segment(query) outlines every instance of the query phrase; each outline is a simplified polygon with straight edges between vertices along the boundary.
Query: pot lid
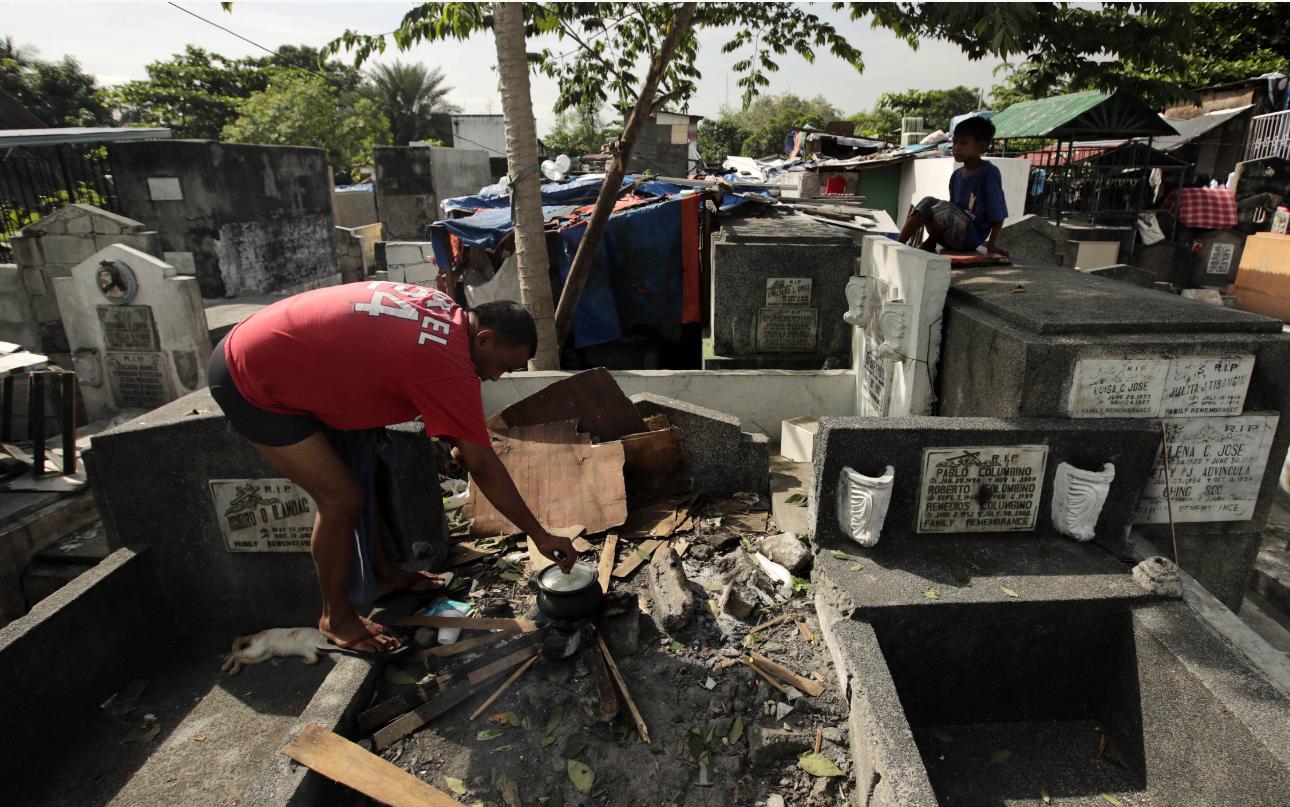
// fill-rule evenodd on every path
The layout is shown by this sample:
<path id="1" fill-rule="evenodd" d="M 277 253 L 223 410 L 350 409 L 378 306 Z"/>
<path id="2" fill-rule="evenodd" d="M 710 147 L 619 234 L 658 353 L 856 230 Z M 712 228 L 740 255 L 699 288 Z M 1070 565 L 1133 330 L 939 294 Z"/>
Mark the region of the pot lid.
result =
<path id="1" fill-rule="evenodd" d="M 557 566 L 553 565 L 542 571 L 538 577 L 538 584 L 546 590 L 556 593 L 570 593 L 580 591 L 588 587 L 595 582 L 597 574 L 595 569 L 583 563 L 576 563 L 567 575 Z"/>

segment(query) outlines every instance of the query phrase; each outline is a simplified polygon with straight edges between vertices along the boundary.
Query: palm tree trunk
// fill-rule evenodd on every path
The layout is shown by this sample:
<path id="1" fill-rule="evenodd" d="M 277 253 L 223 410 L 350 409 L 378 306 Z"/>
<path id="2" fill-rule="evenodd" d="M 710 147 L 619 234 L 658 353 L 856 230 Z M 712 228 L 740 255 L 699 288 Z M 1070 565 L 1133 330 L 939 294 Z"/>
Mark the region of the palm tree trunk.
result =
<path id="1" fill-rule="evenodd" d="M 635 106 L 628 116 L 621 139 L 611 147 L 613 157 L 597 198 L 596 204 L 567 275 L 556 313 L 556 330 L 561 343 L 572 328 L 573 316 L 586 283 L 600 238 L 618 197 L 634 145 L 644 124 L 654 111 L 655 95 L 662 76 L 681 42 L 691 27 L 697 3 L 681 4 L 672 25 L 652 61 Z"/>
<path id="2" fill-rule="evenodd" d="M 556 335 L 541 203 L 536 126 L 532 108 L 524 32 L 523 7 L 521 3 L 498 2 L 493 4 L 495 41 L 498 59 L 509 168 L 512 175 L 525 174 L 511 185 L 511 201 L 515 227 L 516 256 L 521 302 L 529 310 L 537 325 L 538 343 L 536 356 L 529 363 L 530 370 L 559 370 L 560 345 Z"/>

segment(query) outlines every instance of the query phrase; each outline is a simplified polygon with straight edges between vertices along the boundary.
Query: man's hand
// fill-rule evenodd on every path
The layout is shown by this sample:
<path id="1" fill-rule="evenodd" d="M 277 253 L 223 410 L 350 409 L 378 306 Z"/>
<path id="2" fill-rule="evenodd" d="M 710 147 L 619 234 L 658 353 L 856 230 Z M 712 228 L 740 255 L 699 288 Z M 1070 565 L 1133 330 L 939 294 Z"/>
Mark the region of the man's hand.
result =
<path id="1" fill-rule="evenodd" d="M 577 558 L 577 553 L 570 539 L 554 535 L 543 530 L 539 533 L 533 533 L 529 536 L 542 554 L 554 561 L 567 574 L 572 568 Z"/>

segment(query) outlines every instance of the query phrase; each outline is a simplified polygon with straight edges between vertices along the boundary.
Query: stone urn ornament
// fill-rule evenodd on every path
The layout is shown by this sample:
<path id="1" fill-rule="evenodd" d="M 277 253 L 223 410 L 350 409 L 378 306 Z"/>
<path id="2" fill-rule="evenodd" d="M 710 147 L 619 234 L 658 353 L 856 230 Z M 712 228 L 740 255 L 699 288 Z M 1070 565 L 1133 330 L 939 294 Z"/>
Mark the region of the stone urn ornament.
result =
<path id="1" fill-rule="evenodd" d="M 895 473 L 894 467 L 888 465 L 883 474 L 877 477 L 865 476 L 846 466 L 840 472 L 837 497 L 837 514 L 839 526 L 848 537 L 865 547 L 875 546 L 879 539 L 890 501 Z"/>
<path id="2" fill-rule="evenodd" d="M 1093 539 L 1097 522 L 1115 476 L 1115 469 L 1112 463 L 1106 463 L 1100 471 L 1089 471 L 1064 462 L 1058 464 L 1054 477 L 1051 515 L 1053 524 L 1058 532 L 1081 542 Z"/>

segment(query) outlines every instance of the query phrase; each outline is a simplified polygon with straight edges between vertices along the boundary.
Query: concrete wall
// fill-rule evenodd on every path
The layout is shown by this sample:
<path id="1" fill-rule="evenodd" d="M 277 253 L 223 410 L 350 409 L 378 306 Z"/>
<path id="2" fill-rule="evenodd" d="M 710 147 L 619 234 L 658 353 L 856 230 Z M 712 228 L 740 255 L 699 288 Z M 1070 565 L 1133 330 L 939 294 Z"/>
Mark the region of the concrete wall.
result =
<path id="1" fill-rule="evenodd" d="M 463 114 L 452 116 L 452 130 L 454 146 L 465 149 L 483 149 L 487 151 L 490 158 L 506 158 L 507 153 L 505 137 L 505 120 L 503 115 L 477 115 Z"/>
<path id="2" fill-rule="evenodd" d="M 379 221 L 376 209 L 375 192 L 370 190 L 332 191 L 333 213 L 336 227 L 354 228 L 374 223 Z"/>
<path id="3" fill-rule="evenodd" d="M 298 291 L 338 282 L 340 269 L 334 238 L 330 174 L 322 149 L 238 144 L 191 140 L 120 142 L 109 147 L 121 209 L 159 231 L 166 261 L 198 278 L 203 297 L 210 298 L 281 291 Z"/>
<path id="4" fill-rule="evenodd" d="M 638 172 L 649 170 L 664 176 L 684 177 L 688 174 L 690 143 L 688 133 L 682 138 L 683 131 L 688 129 L 689 123 L 670 122 L 688 117 L 661 113 L 646 122 L 642 128 L 630 162 L 630 170 Z M 659 117 L 668 122 L 659 123 Z"/>
<path id="5" fill-rule="evenodd" d="M 488 152 L 474 148 L 462 149 L 410 146 L 392 146 L 374 148 L 376 204 L 385 240 L 419 241 L 428 237 L 428 226 L 442 215 L 438 204 L 442 199 L 477 193 L 483 187 L 491 183 Z"/>
<path id="6" fill-rule="evenodd" d="M 931 196 L 941 199 L 948 199 L 950 175 L 962 165 L 948 157 L 911 160 L 902 166 L 899 199 L 895 216 L 898 225 L 903 225 L 910 207 L 924 197 Z M 1030 161 L 1022 159 L 990 157 L 988 161 L 998 167 L 1001 173 L 1008 211 L 1010 220 L 1019 217 L 1025 213 L 1026 194 L 1029 183 Z"/>
<path id="7" fill-rule="evenodd" d="M 855 411 L 854 373 L 848 370 L 797 371 L 779 370 L 681 371 L 652 370 L 612 371 L 613 376 L 627 396 L 651 393 L 706 407 L 740 419 L 744 431 L 765 433 L 774 442 L 778 442 L 782 420 L 803 416 L 852 415 Z M 566 372 L 537 371 L 506 374 L 499 381 L 483 384 L 484 411 L 488 416 L 570 374 Z"/>
<path id="8" fill-rule="evenodd" d="M 24 281 L 25 276 L 16 264 L 0 264 L 0 341 L 12 342 L 38 353 L 41 348 L 41 340 L 40 331 L 32 305 L 31 296 Z M 30 277 L 43 283 L 40 274 L 30 272 Z"/>
<path id="9" fill-rule="evenodd" d="M 141 222 L 84 204 L 71 204 L 24 228 L 11 242 L 15 259 L 20 271 L 39 338 L 26 344 L 33 350 L 49 356 L 52 362 L 67 368 L 71 367 L 70 351 L 59 311 L 53 283 L 54 278 L 69 276 L 72 268 L 105 247 L 114 244 L 126 245 L 158 258 L 163 257 L 159 234 L 149 230 Z"/>
<path id="10" fill-rule="evenodd" d="M 25 761 L 46 755 L 85 720 L 102 719 L 97 707 L 135 677 L 151 677 L 163 655 L 171 654 L 171 620 L 156 594 L 159 585 L 147 554 L 123 548 L 40 602 L 25 616 L 0 629 L 0 712 L 5 716 L 6 731 L 0 732 L 0 753 L 6 761 L 6 769 L 21 773 Z"/>

